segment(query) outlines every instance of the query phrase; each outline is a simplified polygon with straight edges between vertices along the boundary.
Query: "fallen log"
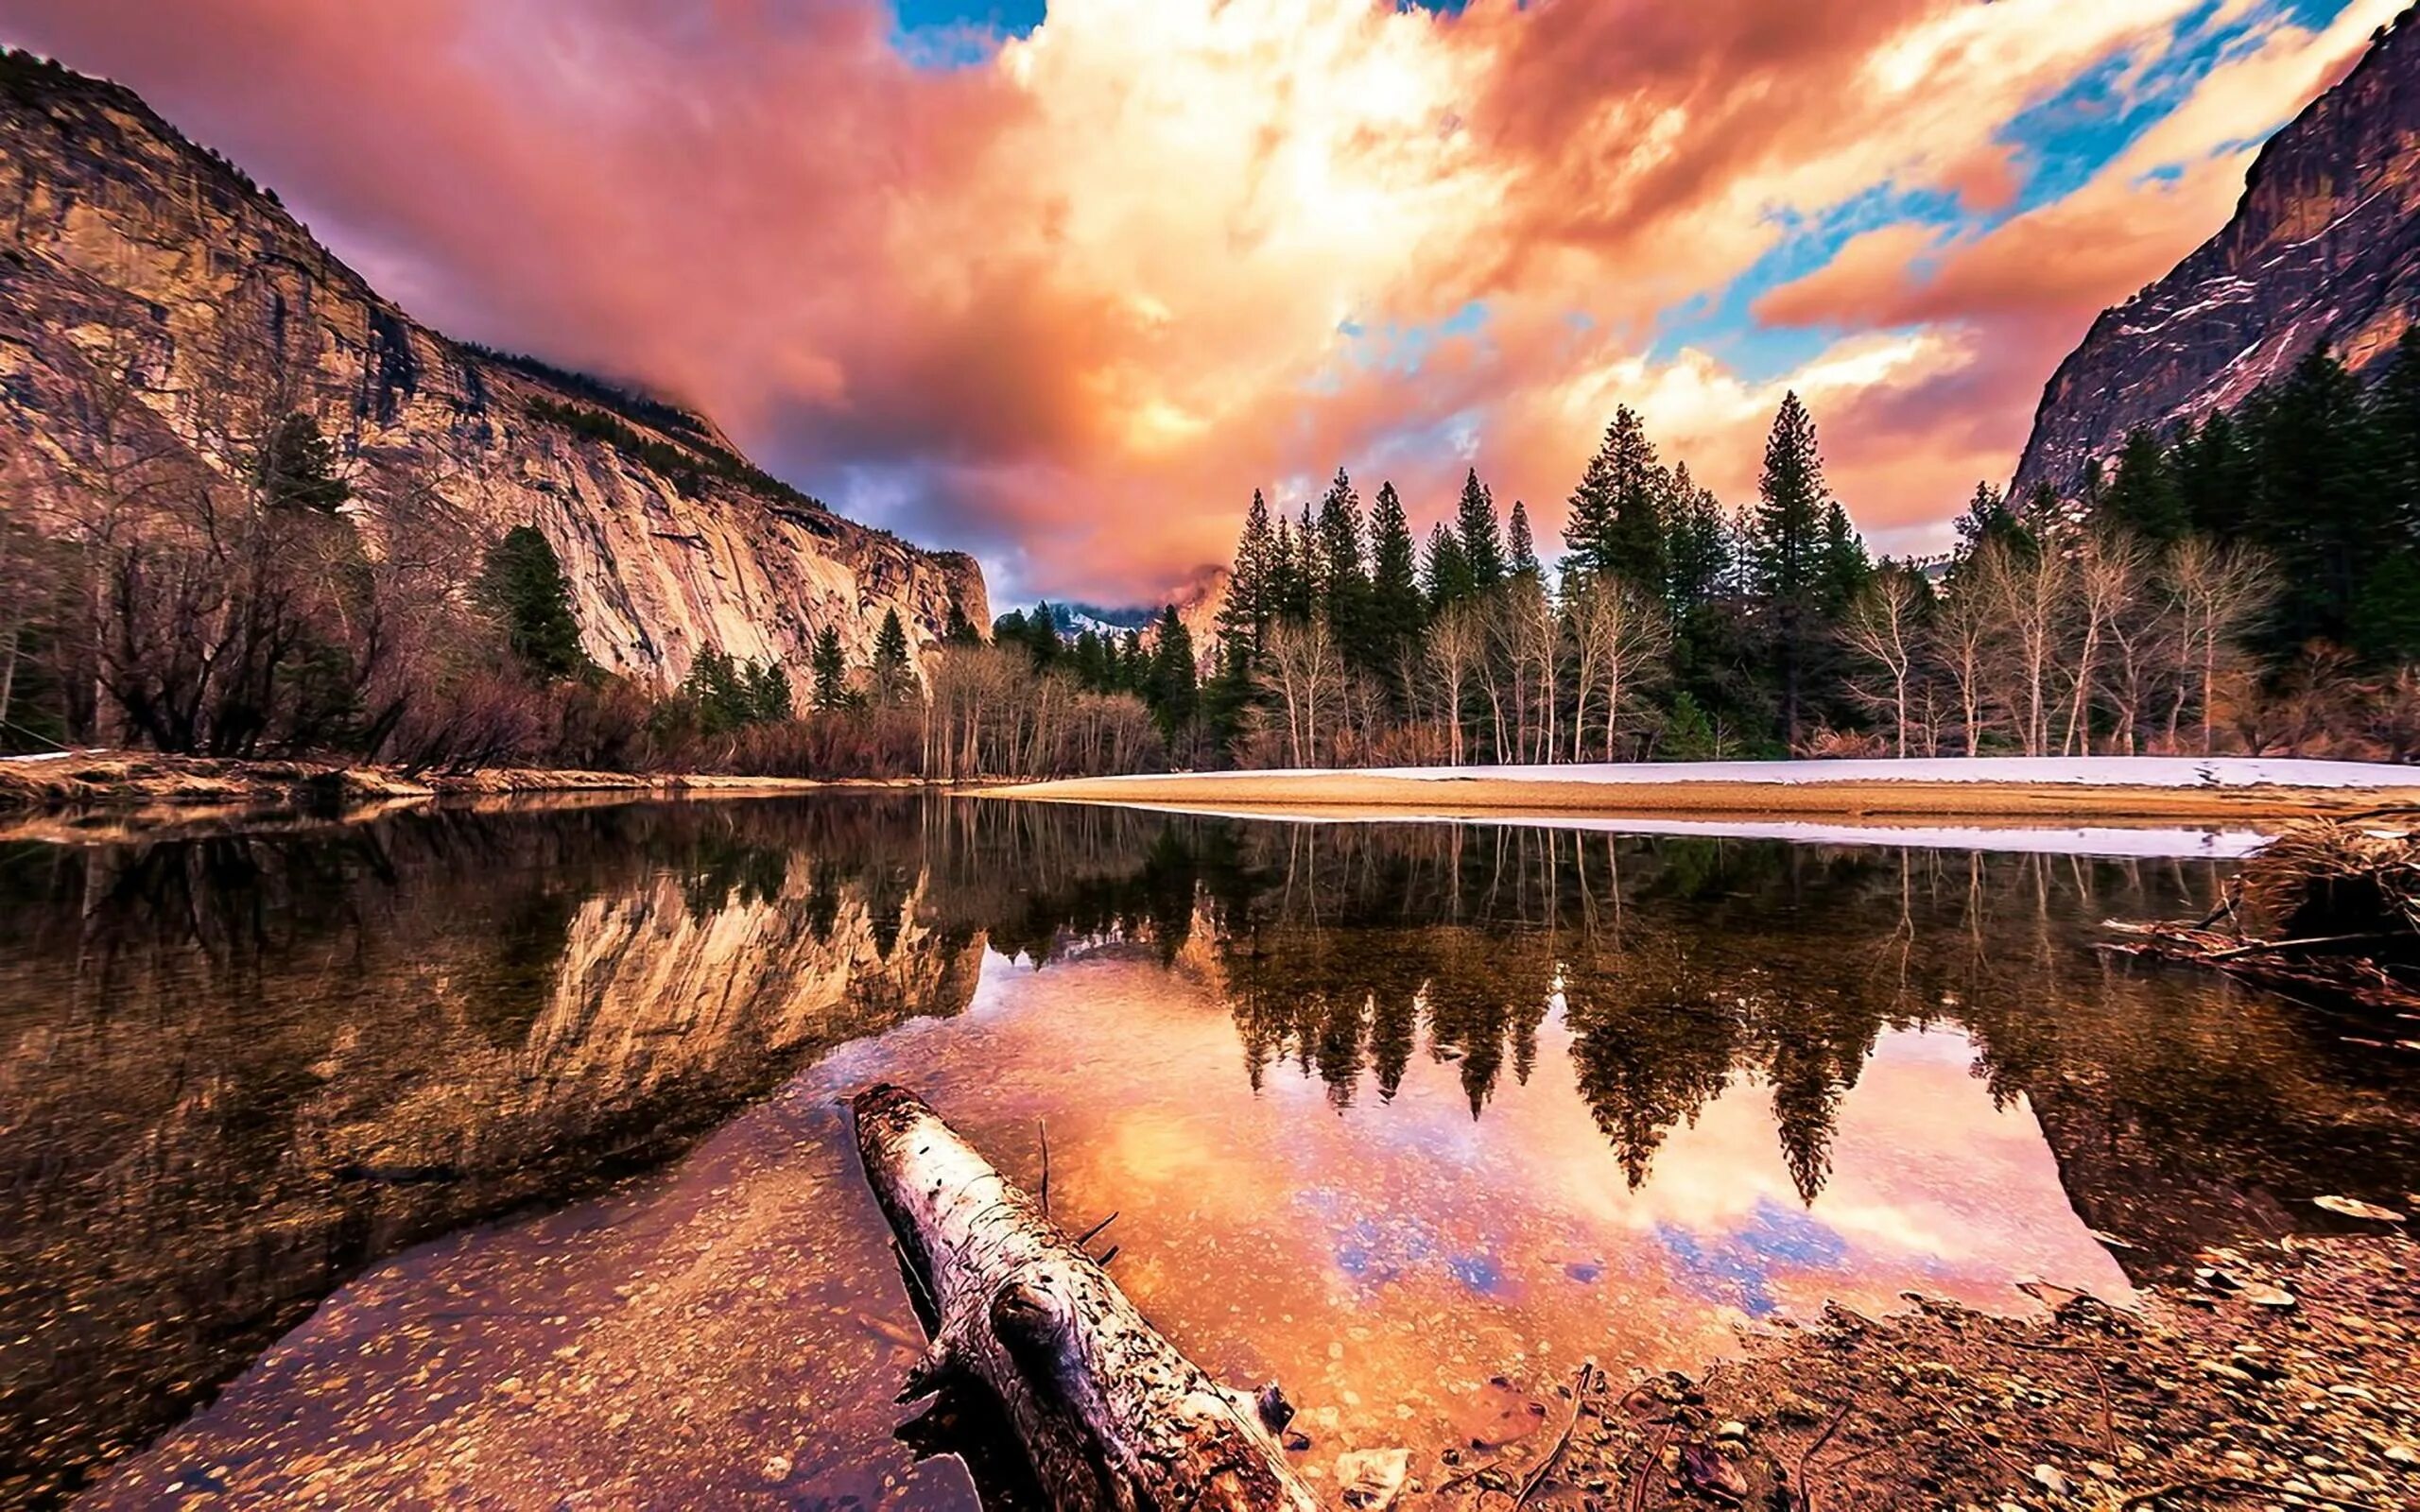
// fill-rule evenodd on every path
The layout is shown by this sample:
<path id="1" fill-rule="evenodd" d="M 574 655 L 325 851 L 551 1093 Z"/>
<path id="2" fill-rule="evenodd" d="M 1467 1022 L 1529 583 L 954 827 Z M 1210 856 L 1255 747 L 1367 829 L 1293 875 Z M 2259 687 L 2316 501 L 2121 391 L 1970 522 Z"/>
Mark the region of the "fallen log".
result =
<path id="1" fill-rule="evenodd" d="M 2110 920 L 2104 926 L 2123 938 L 2105 944 L 2113 952 L 2210 969 L 2254 986 L 2340 1015 L 2411 1020 L 2420 1013 L 2420 990 L 2408 965 L 2384 963 L 2346 947 L 2367 943 L 2373 936 L 2354 936 L 2273 940 L 2252 939 L 2185 924 L 2133 923 Z"/>
<path id="2" fill-rule="evenodd" d="M 1314 1512 L 1319 1503 L 1287 1463 L 1273 1435 L 1287 1412 L 1272 1388 L 1256 1399 L 1222 1388 L 1157 1332 L 1097 1263 L 910 1091 L 885 1084 L 860 1092 L 851 1103 L 863 1167 L 935 1325 L 927 1352 L 909 1372 L 900 1401 L 914 1400 L 959 1381 L 977 1381 L 995 1397 L 1053 1504 L 1069 1512 Z"/>

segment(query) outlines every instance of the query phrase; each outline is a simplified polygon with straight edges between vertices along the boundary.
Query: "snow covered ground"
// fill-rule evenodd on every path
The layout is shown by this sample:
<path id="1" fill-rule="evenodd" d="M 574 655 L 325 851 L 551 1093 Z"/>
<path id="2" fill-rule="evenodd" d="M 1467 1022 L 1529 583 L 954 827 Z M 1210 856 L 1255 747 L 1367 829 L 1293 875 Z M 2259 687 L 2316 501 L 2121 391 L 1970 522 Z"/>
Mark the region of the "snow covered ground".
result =
<path id="1" fill-rule="evenodd" d="M 1447 782 L 1459 781 L 1613 784 L 1893 782 L 1990 782 L 2170 788 L 2238 788 L 2269 785 L 2307 788 L 2420 788 L 2420 766 L 2298 759 L 2221 756 L 2218 757 L 1987 757 L 1518 765 L 1271 769 L 1217 773 L 1219 782 L 1284 782 L 1337 775 Z M 1088 781 L 1142 784 L 1184 780 L 1184 775 L 1138 774 Z"/>
<path id="2" fill-rule="evenodd" d="M 1132 806 L 1156 812 L 1257 822 L 1316 824 L 1358 823 L 1495 825 L 1631 835 L 1783 840 L 1798 844 L 2127 858 L 2240 859 L 2260 850 L 2273 837 L 2251 830 L 2181 827 L 1890 825 L 1782 820 L 1709 820 L 1608 816 L 1498 815 L 1434 815 L 1415 812 L 1348 814 L 1220 809 L 1208 805 L 1146 803 Z"/>

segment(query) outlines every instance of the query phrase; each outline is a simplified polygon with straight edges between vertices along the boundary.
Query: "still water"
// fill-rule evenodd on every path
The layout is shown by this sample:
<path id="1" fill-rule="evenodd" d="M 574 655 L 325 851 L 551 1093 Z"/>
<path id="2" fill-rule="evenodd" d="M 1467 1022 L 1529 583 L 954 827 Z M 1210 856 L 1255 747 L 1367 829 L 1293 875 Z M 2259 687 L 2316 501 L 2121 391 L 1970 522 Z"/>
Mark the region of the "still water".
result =
<path id="1" fill-rule="evenodd" d="M 1486 824 L 1289 824 L 907 795 L 403 815 L 124 842 L 0 846 L 0 1502 L 104 1505 L 399 1504 L 975 1508 L 979 1493 L 959 1456 L 918 1459 L 890 1399 L 921 1336 L 851 1150 L 843 1097 L 875 1079 L 908 1083 L 1029 1185 L 1047 1132 L 1054 1211 L 1079 1228 L 1115 1211 L 1113 1274 L 1184 1350 L 1234 1382 L 1279 1378 L 1303 1410 L 1314 1478 L 1345 1448 L 1406 1446 L 1419 1475 L 1444 1447 L 1539 1432 L 1535 1402 L 1587 1357 L 1614 1370 L 1691 1368 L 1831 1299 L 1873 1311 L 1912 1289 L 2014 1312 L 2032 1275 L 2120 1299 L 2205 1245 L 2292 1230 L 2323 1191 L 2395 1201 L 2420 1156 L 2420 1074 L 2280 1003 L 2096 953 L 2099 922 L 2205 910 L 2226 863 L 1595 833 Z"/>

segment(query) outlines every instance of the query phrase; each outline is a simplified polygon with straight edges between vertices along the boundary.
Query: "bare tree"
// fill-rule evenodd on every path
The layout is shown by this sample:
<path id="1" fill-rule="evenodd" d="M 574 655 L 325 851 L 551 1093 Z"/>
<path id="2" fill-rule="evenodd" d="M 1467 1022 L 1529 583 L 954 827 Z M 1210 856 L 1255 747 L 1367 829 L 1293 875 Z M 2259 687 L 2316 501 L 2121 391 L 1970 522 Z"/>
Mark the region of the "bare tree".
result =
<path id="1" fill-rule="evenodd" d="M 2132 755 L 2142 751 L 2144 725 L 2162 691 L 2175 681 L 2183 615 L 2168 571 L 2169 559 L 2162 554 L 2147 554 L 2141 581 L 2110 622 L 2111 659 L 2107 679 L 2109 700 L 2116 718 L 2113 739 L 2120 752 Z"/>
<path id="2" fill-rule="evenodd" d="M 1550 597 L 1535 576 L 1522 573 L 1499 588 L 1496 616 L 1512 691 L 1513 730 L 1511 748 L 1514 759 L 1551 762 L 1554 756 L 1560 672 L 1563 661 L 1563 623 Z"/>
<path id="3" fill-rule="evenodd" d="M 2005 551 L 1995 544 L 1979 550 L 1958 571 L 1935 618 L 1932 639 L 1934 654 L 1956 694 L 1963 749 L 1968 756 L 1979 754 L 1991 700 L 1994 662 L 2000 652 L 2004 629 L 1994 610 L 2001 595 L 1996 579 L 2004 570 Z"/>
<path id="4" fill-rule="evenodd" d="M 1426 648 L 1426 662 L 1435 674 L 1441 716 L 1448 734 L 1447 745 L 1449 765 L 1463 765 L 1465 759 L 1463 708 L 1468 682 L 1476 663 L 1484 658 L 1486 634 L 1475 609 L 1466 602 L 1448 606 L 1436 616 L 1428 630 Z"/>
<path id="5" fill-rule="evenodd" d="M 1904 759 L 1909 753 L 1909 733 L 1911 722 L 1911 694 L 1921 652 L 1920 610 L 1923 601 L 1920 585 L 1910 572 L 1886 563 L 1856 600 L 1842 625 L 1841 635 L 1849 648 L 1879 669 L 1882 680 L 1880 692 L 1862 681 L 1851 684 L 1853 692 L 1870 707 L 1887 710 L 1893 722 L 1895 756 Z"/>
<path id="6" fill-rule="evenodd" d="M 2101 661 L 2117 633 L 2118 622 L 2135 607 L 2135 600 L 2146 585 L 2146 553 L 2137 539 L 2118 530 L 2086 533 L 2076 551 L 2066 584 L 2074 596 L 2071 663 L 2068 669 L 2071 687 L 2062 754 L 2090 754 L 2094 696 L 2103 671 Z"/>
<path id="7" fill-rule="evenodd" d="M 1622 719 L 1668 672 L 1672 637 L 1669 616 L 1661 604 L 1619 577 L 1590 580 L 1574 593 L 1570 610 L 1576 693 L 1571 746 L 1572 761 L 1582 760 L 1591 706 L 1601 708 L 1604 760 L 1618 760 Z"/>
<path id="8" fill-rule="evenodd" d="M 1305 620 L 1284 620 L 1270 626 L 1267 648 L 1285 715 L 1291 765 L 1305 767 L 1322 763 L 1322 737 L 1336 713 L 1334 706 L 1340 694 L 1344 670 L 1339 646 L 1324 616 L 1316 614 Z"/>
<path id="9" fill-rule="evenodd" d="M 2222 675 L 2231 671 L 2240 639 L 2266 618 L 2279 591 L 2272 563 L 2258 552 L 2238 544 L 2221 545 L 2199 538 L 2188 538 L 2171 550 L 2168 574 L 2180 611 L 2179 647 L 2180 670 L 2169 721 L 2170 741 L 2173 745 L 2189 698 L 2198 701 L 2204 752 L 2213 751 L 2215 694 Z"/>
<path id="10" fill-rule="evenodd" d="M 2063 636 L 2066 630 L 2070 567 L 2066 558 L 2047 541 L 2038 551 L 2025 552 L 1999 546 L 1985 548 L 1998 557 L 1995 569 L 1982 578 L 1994 591 L 1990 608 L 2004 627 L 2011 656 L 2007 670 L 2011 681 L 2001 699 L 2015 714 L 2024 755 L 2047 755 L 2049 744 L 2051 680 L 2060 664 Z"/>

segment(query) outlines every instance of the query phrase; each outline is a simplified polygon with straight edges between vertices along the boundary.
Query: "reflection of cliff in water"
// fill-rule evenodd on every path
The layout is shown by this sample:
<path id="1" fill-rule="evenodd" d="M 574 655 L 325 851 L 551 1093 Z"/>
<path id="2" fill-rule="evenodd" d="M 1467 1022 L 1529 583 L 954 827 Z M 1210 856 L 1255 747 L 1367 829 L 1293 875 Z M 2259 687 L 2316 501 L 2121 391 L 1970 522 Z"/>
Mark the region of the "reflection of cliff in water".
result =
<path id="1" fill-rule="evenodd" d="M 0 1132 L 13 1187 L 0 1285 L 0 1329 L 12 1340 L 0 1382 L 0 1502 L 56 1495 L 92 1465 L 174 1420 L 356 1269 L 420 1238 L 540 1198 L 556 1198 L 675 1151 L 823 1049 L 921 1013 L 956 1012 L 972 994 L 979 945 L 922 925 L 915 804 L 628 807 L 570 814 L 420 814 L 325 833 L 0 852 Z"/>
<path id="2" fill-rule="evenodd" d="M 2025 1098 L 2037 1115 L 2077 1210 L 2139 1279 L 2209 1244 L 2287 1231 L 2312 1214 L 2289 1201 L 2332 1191 L 2394 1201 L 2420 1152 L 2420 1070 L 2349 1044 L 2290 1005 L 2190 973 L 2152 970 L 2094 951 L 2102 919 L 2167 917 L 2206 906 L 2223 873 L 2209 862 L 1801 847 L 1731 840 L 1633 838 L 1512 826 L 1251 824 L 1092 812 L 1092 868 L 1055 918 L 1048 896 L 1025 899 L 1012 941 L 1042 955 L 1110 931 L 1150 935 L 1171 959 L 1193 937 L 1209 936 L 1254 1080 L 1281 1059 L 1321 1078 L 1336 1105 L 1393 1095 L 1412 1055 L 1456 1062 L 1476 1116 L 1501 1076 L 1535 1074 L 1540 1028 L 1558 1003 L 1569 1031 L 1572 1074 L 1634 1187 L 1646 1180 L 1663 1141 L 1742 1074 L 1772 1096 L 1777 1142 L 1803 1196 L 1824 1185 L 1839 1109 L 1883 1030 L 1945 1022 L 1972 1036 L 1995 1096 Z M 1003 851 L 1003 872 L 1048 875 Z M 1128 856 L 1123 881 L 1100 858 L 1115 850 Z"/>

